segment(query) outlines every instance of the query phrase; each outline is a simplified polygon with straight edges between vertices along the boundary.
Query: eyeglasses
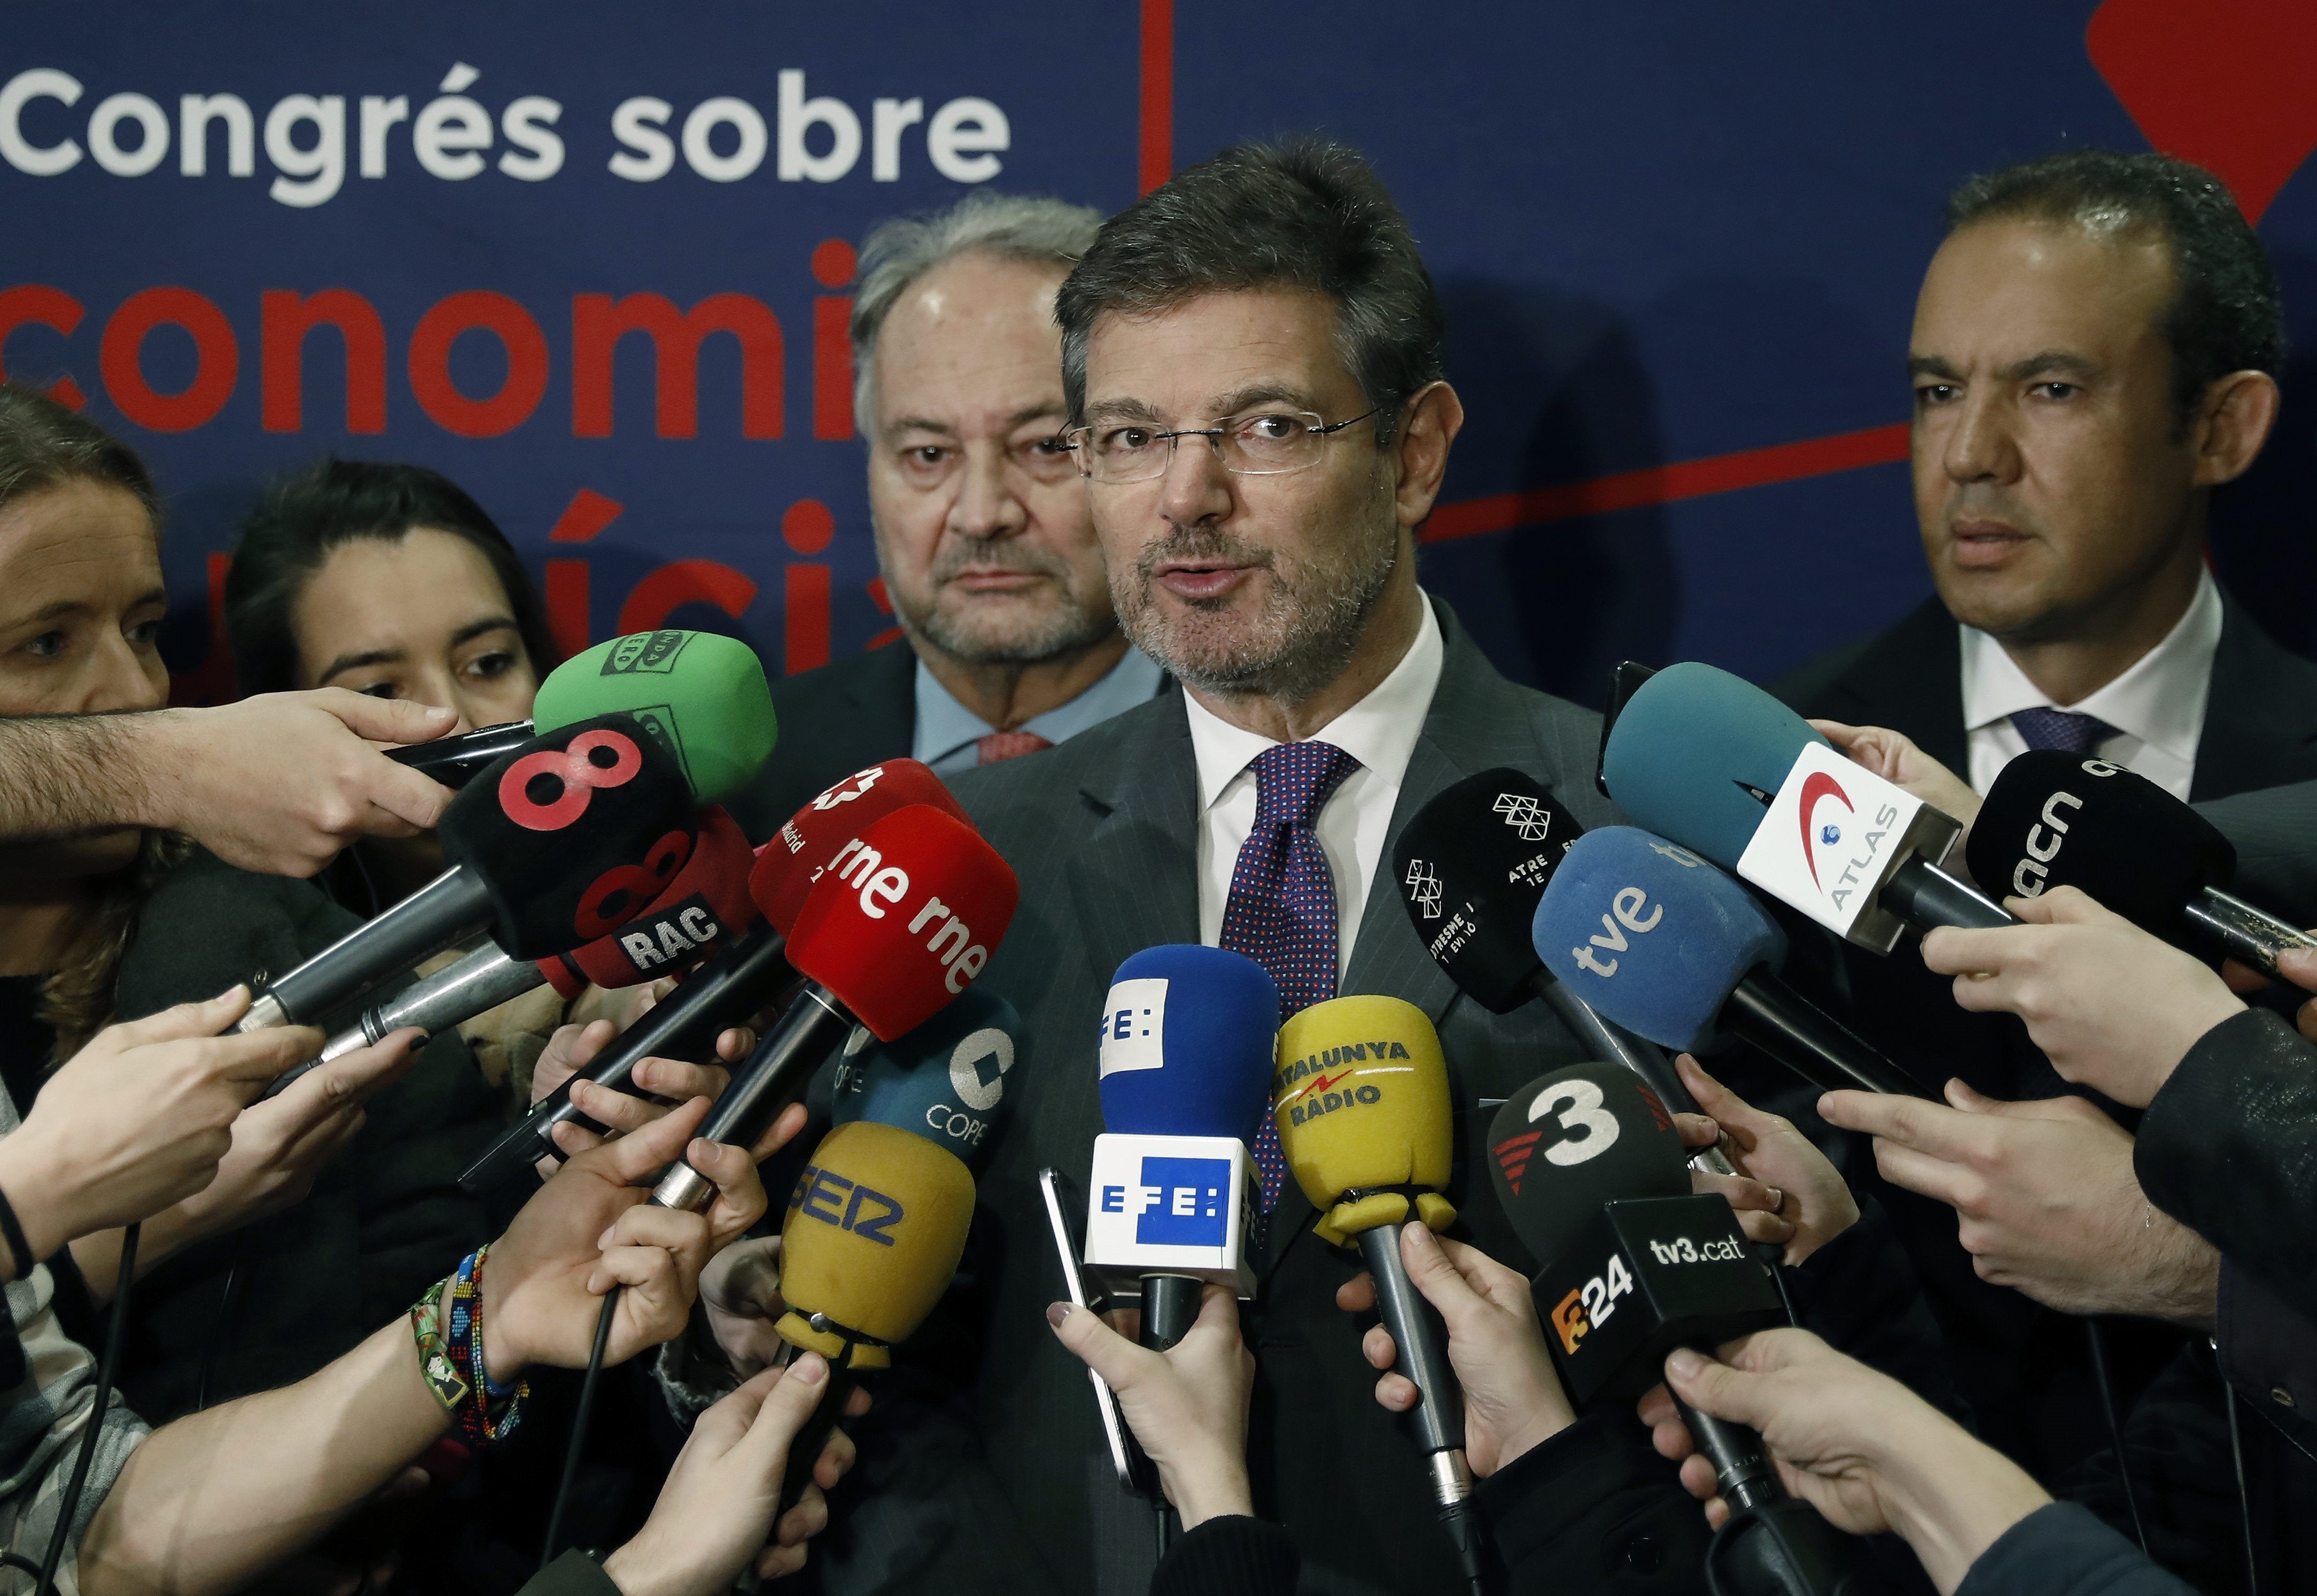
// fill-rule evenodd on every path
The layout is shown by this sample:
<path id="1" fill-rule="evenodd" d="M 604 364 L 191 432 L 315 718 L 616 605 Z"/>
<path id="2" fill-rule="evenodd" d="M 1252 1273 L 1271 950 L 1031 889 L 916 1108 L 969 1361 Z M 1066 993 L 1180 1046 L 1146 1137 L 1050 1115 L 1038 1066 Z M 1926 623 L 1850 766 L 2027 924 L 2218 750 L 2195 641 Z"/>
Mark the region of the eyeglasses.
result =
<path id="1" fill-rule="evenodd" d="M 1203 436 L 1215 450 L 1225 470 L 1239 475 L 1277 475 L 1304 470 L 1317 461 L 1328 437 L 1377 414 L 1373 410 L 1345 421 L 1327 424 L 1316 413 L 1293 411 L 1265 413 L 1221 420 L 1209 428 L 1162 430 L 1148 424 L 1123 423 L 1071 429 L 1063 434 L 1064 442 L 1074 450 L 1081 476 L 1105 485 L 1153 480 L 1164 475 L 1171 461 L 1177 439 Z"/>

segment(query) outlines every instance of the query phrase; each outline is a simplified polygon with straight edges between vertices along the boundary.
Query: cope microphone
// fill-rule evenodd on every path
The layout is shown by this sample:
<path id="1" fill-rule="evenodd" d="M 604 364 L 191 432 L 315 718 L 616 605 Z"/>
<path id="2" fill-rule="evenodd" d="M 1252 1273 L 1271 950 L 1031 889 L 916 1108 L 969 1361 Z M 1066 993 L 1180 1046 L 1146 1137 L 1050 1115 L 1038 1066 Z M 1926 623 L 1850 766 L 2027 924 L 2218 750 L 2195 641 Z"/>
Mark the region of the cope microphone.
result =
<path id="1" fill-rule="evenodd" d="M 2032 897 L 2052 886 L 2075 886 L 2116 913 L 2157 936 L 2231 958 L 2273 976 L 2279 952 L 2317 947 L 2316 938 L 2223 891 L 2235 873 L 2235 847 L 2204 816 L 2149 779 L 2108 762 L 2044 749 L 2017 755 L 1998 776 L 1973 827 L 1965 852 L 1973 875 L 1995 890 Z"/>
<path id="2" fill-rule="evenodd" d="M 1197 1318 L 1204 1283 L 1223 1284 L 1243 1299 L 1254 1296 L 1255 1275 L 1246 1253 L 1248 1227 L 1257 1208 L 1252 1155 L 1248 1145 L 1266 1110 L 1280 1003 L 1275 982 L 1261 966 L 1236 952 L 1198 945 L 1163 945 L 1137 952 L 1118 967 L 1100 1018 L 1097 1065 L 1105 1130 L 1096 1138 L 1090 1172 L 1085 1261 L 1121 1297 L 1140 1289 L 1141 1344 L 1162 1351 L 1176 1343 Z"/>
<path id="3" fill-rule="evenodd" d="M 1920 1089 L 1894 1065 L 1776 977 L 1786 950 L 1786 936 L 1746 888 L 1695 852 L 1635 827 L 1609 827 L 1589 833 L 1570 848 L 1539 900 L 1532 929 L 1536 954 L 1606 1016 L 1666 1048 L 1704 1055 L 1723 1050 L 1733 1039 L 1748 1040 L 1820 1090 L 1852 1088 L 1921 1096 Z"/>
<path id="4" fill-rule="evenodd" d="M 662 629 L 615 638 L 568 659 L 549 674 L 535 694 L 532 718 L 392 750 L 388 754 L 451 786 L 462 787 L 497 756 L 532 736 L 608 713 L 631 714 L 675 758 L 701 803 L 720 802 L 751 780 L 774 745 L 776 722 L 761 663 L 749 646 L 734 638 L 696 631 Z"/>
<path id="5" fill-rule="evenodd" d="M 1948 925 L 1987 927 L 2014 923 L 1999 906 L 1940 867 L 1960 837 L 1962 824 L 1844 757 L 1786 706 L 1732 674 L 1694 661 L 1661 669 L 1634 690 L 1604 741 L 1603 782 L 1639 825 L 1679 842 L 1854 943 L 1887 955 L 1903 930 Z"/>
<path id="6" fill-rule="evenodd" d="M 1749 1253 L 1734 1211 L 1720 1194 L 1691 1194 L 1680 1142 L 1667 1108 L 1629 1072 L 1604 1063 L 1581 1063 L 1548 1074 L 1506 1101 L 1490 1128 L 1490 1176 L 1516 1235 L 1543 1266 L 1532 1287 L 1550 1351 L 1574 1405 L 1628 1404 L 1661 1380 L 1664 1358 L 1680 1345 L 1713 1351 L 1723 1341 L 1788 1322 L 1770 1270 Z M 1699 1450 L 1713 1463 L 1731 1515 L 1705 1559 L 1711 1589 L 1722 1596 L 1764 1592 L 1836 1593 L 1862 1589 L 1842 1541 L 1815 1511 L 1787 1497 L 1756 1432 L 1678 1404 Z"/>
<path id="7" fill-rule="evenodd" d="M 969 989 L 931 1020 L 890 1043 L 877 1042 L 856 1030 L 839 1064 L 832 1089 L 831 1120 L 835 1126 L 872 1120 L 921 1136 L 951 1152 L 977 1174 L 986 1164 L 1011 1110 L 1006 1080 L 1015 1065 L 1023 1022 L 1006 1000 L 977 986 Z"/>
<path id="8" fill-rule="evenodd" d="M 1279 1030 L 1272 1106 L 1279 1143 L 1302 1190 L 1320 1213 L 1314 1232 L 1332 1245 L 1355 1245 L 1374 1280 L 1379 1314 L 1395 1345 L 1395 1368 L 1419 1393 L 1411 1418 L 1428 1463 L 1435 1502 L 1467 1579 L 1477 1592 L 1481 1583 L 1479 1532 L 1470 1502 L 1473 1482 L 1465 1458 L 1461 1392 L 1448 1367 L 1441 1327 L 1408 1277 L 1400 1250 L 1401 1228 L 1418 1222 L 1437 1232 L 1454 1221 L 1454 1208 L 1441 1193 L 1453 1171 L 1453 1131 L 1447 1070 L 1436 1031 L 1423 1011 L 1396 997 L 1340 996 L 1291 1015 Z"/>
<path id="9" fill-rule="evenodd" d="M 487 929 L 501 950 L 524 960 L 548 957 L 611 932 L 654 896 L 693 845 L 693 793 L 675 759 L 631 717 L 612 713 L 541 736 L 500 759 L 447 807 L 437 831 L 450 868 L 405 899 L 258 991 L 236 1032 L 313 1021 L 430 955 Z"/>
<path id="10" fill-rule="evenodd" d="M 711 1046 L 716 1036 L 767 1007 L 786 1009 L 803 985 L 788 960 L 786 937 L 820 870 L 859 830 L 903 807 L 923 803 L 963 822 L 953 798 L 928 768 L 913 760 L 895 760 L 857 773 L 817 796 L 759 850 L 748 877 L 748 894 L 765 919 L 697 967 L 675 994 L 648 1012 L 573 1077 L 622 1089 L 638 1064 L 648 1057 L 684 1057 Z M 540 1157 L 561 1157 L 553 1128 L 567 1121 L 598 1129 L 571 1101 L 571 1082 L 565 1082 L 499 1138 L 460 1177 L 462 1187 L 479 1192 L 533 1165 Z"/>

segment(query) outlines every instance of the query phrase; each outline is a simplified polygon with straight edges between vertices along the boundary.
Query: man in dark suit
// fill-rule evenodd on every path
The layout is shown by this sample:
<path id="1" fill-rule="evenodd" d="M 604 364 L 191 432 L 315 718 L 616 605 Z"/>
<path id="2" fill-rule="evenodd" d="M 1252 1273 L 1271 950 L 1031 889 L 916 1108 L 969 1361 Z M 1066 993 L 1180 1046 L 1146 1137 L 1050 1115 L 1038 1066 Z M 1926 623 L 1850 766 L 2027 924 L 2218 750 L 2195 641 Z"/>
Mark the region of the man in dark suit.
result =
<path id="1" fill-rule="evenodd" d="M 880 567 L 904 640 L 774 683 L 781 745 L 754 785 L 729 806 L 753 841 L 767 837 L 803 804 L 845 776 L 886 758 L 913 755 L 944 776 L 1049 746 L 1154 695 L 1161 673 L 1119 633 L 1075 464 L 1056 440 L 1063 407 L 1052 293 L 1099 227 L 1098 213 L 1060 201 L 979 192 L 942 212 L 883 223 L 866 238 L 850 327 L 856 365 L 855 421 L 869 448 L 869 501 Z"/>

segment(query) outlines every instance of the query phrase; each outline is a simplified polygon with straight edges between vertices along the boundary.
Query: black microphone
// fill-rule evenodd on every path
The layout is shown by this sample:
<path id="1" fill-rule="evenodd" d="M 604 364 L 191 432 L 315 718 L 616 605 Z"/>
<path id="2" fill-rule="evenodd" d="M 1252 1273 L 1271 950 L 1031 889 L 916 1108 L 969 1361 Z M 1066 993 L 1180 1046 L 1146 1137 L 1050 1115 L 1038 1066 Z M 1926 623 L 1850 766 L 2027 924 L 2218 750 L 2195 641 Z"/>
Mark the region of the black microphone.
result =
<path id="1" fill-rule="evenodd" d="M 1509 1099 L 1490 1125 L 1490 1173 L 1516 1234 L 1543 1266 L 1532 1286 L 1548 1347 L 1574 1406 L 1629 1405 L 1661 1380 L 1665 1356 L 1683 1345 L 1712 1353 L 1724 1341 L 1788 1323 L 1771 1271 L 1749 1253 L 1733 1209 L 1717 1194 L 1693 1194 L 1670 1114 L 1642 1083 L 1617 1065 L 1584 1062 L 1546 1074 Z M 1835 1596 L 1868 1588 L 1850 1547 L 1813 1509 L 1787 1496 L 1757 1431 L 1701 1413 L 1675 1397 L 1697 1449 L 1713 1463 L 1731 1515 L 1706 1557 L 1711 1588 L 1725 1596 L 1758 1592 Z"/>
<path id="2" fill-rule="evenodd" d="M 2147 778 L 2111 762 L 2053 750 L 2023 753 L 2007 764 L 1988 794 L 1965 847 L 1973 877 L 1995 891 L 2032 897 L 2052 886 L 2073 886 L 2152 934 L 2237 960 L 2272 976 L 2279 952 L 2317 947 L 2316 938 L 2224 892 L 2238 862 L 2234 847 L 2206 817 Z"/>
<path id="3" fill-rule="evenodd" d="M 631 716 L 612 713 L 536 737 L 499 759 L 451 802 L 437 830 L 450 868 L 408 897 L 258 991 L 236 1032 L 314 1021 L 432 954 L 487 929 L 502 951 L 522 960 L 552 957 L 611 932 L 655 898 L 689 853 L 693 836 L 692 789 L 676 760 Z"/>
<path id="4" fill-rule="evenodd" d="M 387 757 L 416 770 L 446 787 L 462 789 L 470 780 L 503 755 L 523 746 L 536 734 L 533 723 L 527 719 L 504 723 L 424 743 L 386 748 Z"/>

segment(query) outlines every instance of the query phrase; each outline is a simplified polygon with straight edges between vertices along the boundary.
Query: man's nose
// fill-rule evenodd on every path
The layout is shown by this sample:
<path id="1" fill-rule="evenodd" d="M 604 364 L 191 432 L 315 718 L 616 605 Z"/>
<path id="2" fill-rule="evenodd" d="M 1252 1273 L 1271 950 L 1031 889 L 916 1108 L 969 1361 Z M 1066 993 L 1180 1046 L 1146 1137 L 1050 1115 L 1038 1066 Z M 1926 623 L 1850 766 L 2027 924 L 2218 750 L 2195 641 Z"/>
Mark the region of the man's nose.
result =
<path id="1" fill-rule="evenodd" d="M 1181 526 L 1220 521 L 1230 513 L 1233 497 L 1232 480 L 1211 439 L 1201 435 L 1183 435 L 1174 440 L 1172 451 L 1161 480 L 1160 512 L 1167 521 Z"/>
<path id="2" fill-rule="evenodd" d="M 1944 467 L 1950 480 L 1959 484 L 1976 482 L 2009 482 L 2019 475 L 2020 455 L 2012 425 L 2014 412 L 2003 395 L 1984 391 L 1964 397 L 1944 451 Z"/>
<path id="3" fill-rule="evenodd" d="M 1026 513 L 1017 495 L 1003 449 L 971 445 L 965 452 L 961 486 L 948 518 L 948 530 L 958 536 L 979 540 L 991 540 L 1018 532 L 1027 522 Z"/>

